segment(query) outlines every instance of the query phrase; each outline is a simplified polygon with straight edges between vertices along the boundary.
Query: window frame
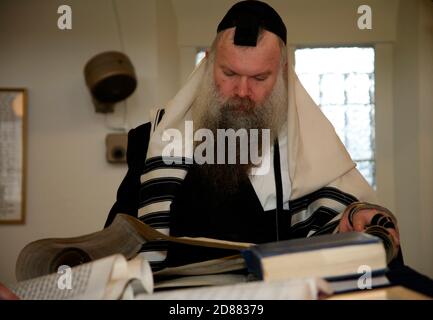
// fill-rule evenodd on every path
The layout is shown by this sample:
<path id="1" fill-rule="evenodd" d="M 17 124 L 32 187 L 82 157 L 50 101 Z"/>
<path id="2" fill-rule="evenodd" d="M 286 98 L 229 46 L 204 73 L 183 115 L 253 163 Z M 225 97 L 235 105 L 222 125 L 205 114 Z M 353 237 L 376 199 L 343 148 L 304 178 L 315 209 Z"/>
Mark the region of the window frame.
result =
<path id="1" fill-rule="evenodd" d="M 358 164 L 364 162 L 372 162 L 372 182 L 371 186 L 375 189 L 377 188 L 376 169 L 377 162 L 376 155 L 376 141 L 375 137 L 376 129 L 376 118 L 375 120 L 376 104 L 375 98 L 376 90 L 376 65 L 375 63 L 373 73 L 374 91 L 374 95 L 370 99 L 370 103 L 373 107 L 373 115 L 370 115 L 370 120 L 372 124 L 373 129 L 371 133 L 371 147 L 372 157 L 370 158 L 360 159 L 352 158 L 354 162 Z M 294 47 L 293 52 L 293 66 L 296 71 L 296 51 L 306 49 L 328 49 L 351 48 L 366 48 L 373 49 L 374 64 L 376 60 L 376 51 L 374 45 L 349 45 L 319 45 L 313 46 L 307 45 Z M 348 139 L 346 129 L 347 131 L 347 117 L 345 113 L 345 132 L 344 137 L 340 137 L 343 143 L 347 148 Z M 317 104 L 323 113 L 322 107 L 329 106 Z M 347 97 L 344 105 L 347 106 Z M 331 123 L 332 124 L 331 120 L 328 119 Z"/>

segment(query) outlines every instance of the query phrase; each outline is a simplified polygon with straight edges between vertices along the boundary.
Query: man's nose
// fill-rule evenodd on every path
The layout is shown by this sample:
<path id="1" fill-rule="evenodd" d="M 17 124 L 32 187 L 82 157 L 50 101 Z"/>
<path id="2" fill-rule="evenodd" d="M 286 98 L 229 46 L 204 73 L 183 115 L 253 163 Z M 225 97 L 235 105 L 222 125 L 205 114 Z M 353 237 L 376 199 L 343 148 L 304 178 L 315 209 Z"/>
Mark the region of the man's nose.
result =
<path id="1" fill-rule="evenodd" d="M 236 94 L 241 98 L 247 97 L 249 94 L 248 80 L 247 77 L 240 77 L 237 88 L 237 90 Z"/>

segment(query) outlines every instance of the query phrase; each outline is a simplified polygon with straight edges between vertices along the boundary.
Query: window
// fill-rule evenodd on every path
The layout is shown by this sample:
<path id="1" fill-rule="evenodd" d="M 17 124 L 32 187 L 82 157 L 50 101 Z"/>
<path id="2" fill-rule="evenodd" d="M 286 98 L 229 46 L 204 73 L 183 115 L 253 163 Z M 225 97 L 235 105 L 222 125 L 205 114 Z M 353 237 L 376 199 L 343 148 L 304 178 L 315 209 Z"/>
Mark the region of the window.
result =
<path id="1" fill-rule="evenodd" d="M 295 50 L 296 71 L 302 83 L 313 99 L 333 125 L 338 135 L 346 147 L 352 158 L 357 164 L 357 168 L 370 184 L 375 188 L 376 184 L 375 177 L 375 140 L 374 117 L 375 108 L 374 101 L 374 48 L 345 47 L 343 48 L 311 48 L 299 49 Z"/>

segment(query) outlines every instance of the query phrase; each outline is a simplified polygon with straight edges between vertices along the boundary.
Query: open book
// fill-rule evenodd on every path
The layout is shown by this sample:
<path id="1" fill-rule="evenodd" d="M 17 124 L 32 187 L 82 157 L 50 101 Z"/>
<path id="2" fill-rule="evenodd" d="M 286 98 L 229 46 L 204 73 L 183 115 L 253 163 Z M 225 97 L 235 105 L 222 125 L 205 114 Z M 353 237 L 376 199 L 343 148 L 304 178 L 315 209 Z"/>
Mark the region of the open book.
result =
<path id="1" fill-rule="evenodd" d="M 151 295 L 143 294 L 138 294 L 135 299 L 138 300 L 249 300 L 315 300 L 331 296 L 333 292 L 332 289 L 326 281 L 318 278 L 302 278 L 280 281 L 272 281 L 268 282 L 260 281 L 254 281 L 216 286 L 194 288 L 190 288 L 179 290 L 172 290 L 156 293 Z"/>
<path id="2" fill-rule="evenodd" d="M 239 256 L 233 256 L 196 263 L 173 268 L 167 268 L 153 274 L 148 262 L 139 256 L 128 261 L 121 255 L 114 255 L 77 266 L 70 269 L 60 267 L 58 273 L 23 281 L 9 288 L 22 299 L 30 300 L 101 299 L 173 300 L 186 300 L 190 299 L 199 300 L 230 300 L 307 299 L 311 300 L 330 295 L 332 291 L 327 282 L 317 278 L 309 278 L 275 282 L 250 281 L 246 275 L 227 272 L 246 268 L 243 259 Z M 171 290 L 158 290 L 167 288 Z"/>
<path id="3" fill-rule="evenodd" d="M 58 273 L 55 273 L 19 282 L 9 288 L 19 297 L 26 300 L 32 300 L 89 299 L 132 299 L 136 294 L 143 293 L 149 293 L 153 291 L 154 286 L 152 274 L 149 263 L 143 259 L 137 258 L 128 261 L 121 255 L 114 255 L 90 262 L 71 268 L 60 266 Z"/>
<path id="4" fill-rule="evenodd" d="M 247 281 L 247 276 L 245 263 L 240 254 L 186 265 L 178 267 L 168 267 L 153 274 L 148 262 L 137 254 L 145 242 L 165 240 L 180 243 L 199 246 L 233 250 L 241 250 L 252 245 L 247 243 L 233 242 L 204 238 L 173 237 L 163 234 L 133 217 L 123 214 L 118 214 L 111 225 L 107 228 L 98 232 L 74 238 L 57 238 L 37 240 L 27 245 L 19 254 L 16 265 L 16 277 L 19 284 L 11 286 L 19 297 L 34 299 L 113 299 L 130 298 L 139 293 L 144 293 L 148 294 L 160 289 L 232 284 Z M 67 276 L 60 273 L 63 267 L 72 274 L 72 289 L 63 291 L 58 285 Z"/>
<path id="5" fill-rule="evenodd" d="M 234 250 L 241 250 L 252 246 L 252 244 L 246 243 L 225 241 L 221 240 L 204 238 L 174 237 L 168 236 L 156 230 L 133 217 L 125 214 L 117 214 L 112 224 L 106 229 L 87 235 L 71 238 L 60 238 L 44 239 L 33 242 L 24 247 L 18 257 L 16 265 L 16 277 L 18 281 L 26 280 L 58 272 L 59 266 L 66 265 L 72 267 L 109 256 L 116 254 L 121 254 L 128 260 L 134 258 L 138 253 L 142 245 L 150 241 L 156 241 L 165 240 L 180 243 L 205 247 L 209 247 Z"/>
<path id="6" fill-rule="evenodd" d="M 91 289 L 80 288 L 80 294 L 69 294 L 76 298 L 87 298 L 92 295 L 93 299 L 106 298 L 122 298 L 141 293 L 149 294 L 156 290 L 214 285 L 219 286 L 241 283 L 250 280 L 282 280 L 298 278 L 343 278 L 357 274 L 359 265 L 369 265 L 373 272 L 383 273 L 386 268 L 386 256 L 383 245 L 379 238 L 364 234 L 352 233 L 319 236 L 305 239 L 298 239 L 258 245 L 205 238 L 173 237 L 163 234 L 133 217 L 123 214 L 118 214 L 113 222 L 107 229 L 84 236 L 72 238 L 45 239 L 32 242 L 22 250 L 17 260 L 16 271 L 17 280 L 21 281 L 38 278 L 40 280 L 42 276 L 58 277 L 59 266 L 69 266 L 77 274 L 81 274 L 83 270 L 87 270 L 89 279 L 84 281 Z M 226 249 L 239 251 L 239 254 L 217 259 L 164 269 L 153 274 L 147 262 L 138 255 L 140 249 L 145 242 L 162 240 L 196 246 Z M 117 275 L 116 262 L 122 260 L 123 270 L 128 270 L 129 264 L 142 267 L 129 267 L 143 272 L 124 272 L 121 278 L 112 275 Z M 102 283 L 95 286 L 91 270 L 95 270 L 93 274 Z M 340 282 L 340 286 L 347 291 L 348 285 Z M 104 261 L 108 261 L 106 267 L 101 267 Z M 50 283 L 57 284 L 51 278 Z M 30 286 L 36 282 L 28 282 Z"/>
<path id="7" fill-rule="evenodd" d="M 19 282 L 9 288 L 21 299 L 53 300 L 64 299 L 133 299 L 138 295 L 148 295 L 159 289 L 206 286 L 220 286 L 244 282 L 248 280 L 246 273 L 229 273 L 232 271 L 245 270 L 244 260 L 238 255 L 232 256 L 171 268 L 166 268 L 153 274 L 148 262 L 139 256 L 127 261 L 123 255 L 117 254 L 82 264 L 71 268 L 67 266 L 59 266 L 59 272 Z"/>

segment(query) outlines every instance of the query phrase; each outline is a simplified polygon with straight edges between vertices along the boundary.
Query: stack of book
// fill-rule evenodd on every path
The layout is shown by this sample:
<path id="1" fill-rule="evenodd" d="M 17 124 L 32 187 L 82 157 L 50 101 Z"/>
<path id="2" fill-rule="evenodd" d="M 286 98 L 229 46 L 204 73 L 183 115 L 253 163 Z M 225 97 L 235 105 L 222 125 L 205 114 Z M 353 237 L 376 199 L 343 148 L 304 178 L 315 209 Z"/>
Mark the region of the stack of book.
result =
<path id="1" fill-rule="evenodd" d="M 264 281 L 294 279 L 294 278 L 315 277 L 322 278 L 330 282 L 334 292 L 341 292 L 390 285 L 385 275 L 387 270 L 386 253 L 382 241 L 378 238 L 365 233 L 350 232 L 337 234 L 323 235 L 310 238 L 306 238 L 275 242 L 257 245 L 242 251 L 244 257 L 250 273 L 256 276 L 256 278 Z"/>
<path id="2" fill-rule="evenodd" d="M 327 235 L 262 244 L 258 245 L 204 238 L 172 237 L 163 234 L 129 215 L 118 214 L 109 228 L 89 235 L 73 238 L 39 240 L 29 244 L 21 252 L 17 261 L 17 277 L 19 282 L 11 287 L 21 298 L 36 299 L 114 299 L 142 297 L 161 290 L 198 287 L 241 285 L 246 288 L 242 283 L 259 280 L 262 286 L 278 283 L 292 284 L 293 290 L 300 290 L 299 281 L 304 281 L 304 287 L 315 288 L 313 293 L 305 294 L 292 294 L 291 297 L 317 297 L 321 294 L 326 294 L 390 285 L 384 274 L 387 269 L 385 248 L 379 238 L 363 233 L 347 233 Z M 190 245 L 237 250 L 239 254 L 173 268 L 168 268 L 152 273 L 149 263 L 138 255 L 139 250 L 145 242 L 166 240 Z M 71 266 L 70 278 L 58 269 L 63 265 Z M 73 290 L 62 291 L 69 284 Z"/>

